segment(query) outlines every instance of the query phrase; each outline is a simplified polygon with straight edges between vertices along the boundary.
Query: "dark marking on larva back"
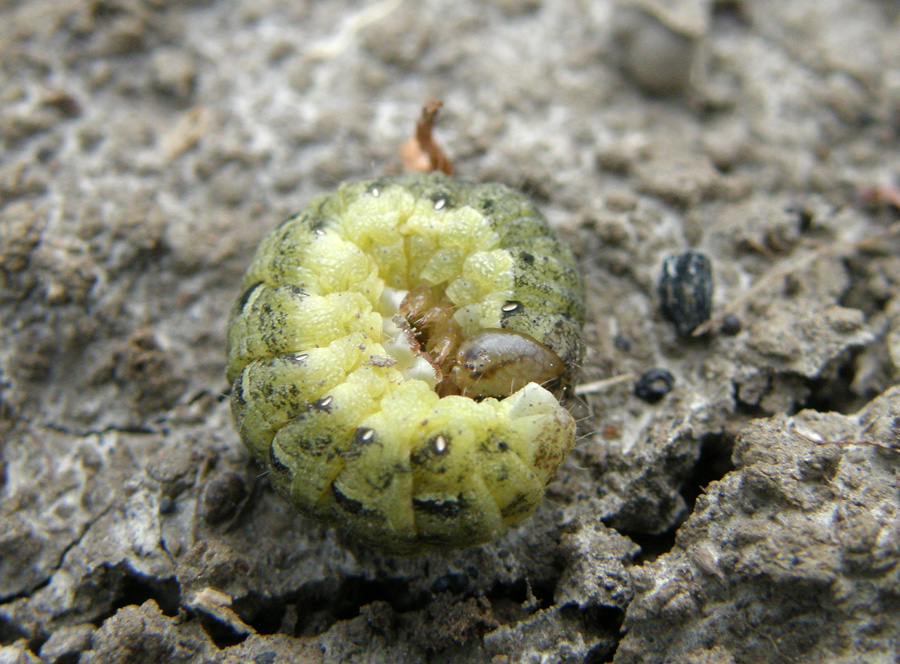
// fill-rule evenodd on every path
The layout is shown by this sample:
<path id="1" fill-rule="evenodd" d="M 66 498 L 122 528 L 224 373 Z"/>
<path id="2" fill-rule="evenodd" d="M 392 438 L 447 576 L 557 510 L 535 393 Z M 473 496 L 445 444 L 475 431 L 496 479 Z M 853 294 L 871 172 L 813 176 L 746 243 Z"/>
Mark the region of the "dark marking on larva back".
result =
<path id="1" fill-rule="evenodd" d="M 531 507 L 531 502 L 529 496 L 523 493 L 519 493 L 510 503 L 501 508 L 501 515 L 505 518 L 513 518 L 519 516 L 524 511 L 530 511 Z"/>
<path id="2" fill-rule="evenodd" d="M 348 514 L 369 518 L 383 520 L 383 515 L 376 510 L 369 509 L 360 501 L 351 498 L 341 491 L 334 482 L 331 486 L 331 492 L 337 507 Z"/>
<path id="3" fill-rule="evenodd" d="M 242 375 L 241 375 L 232 383 L 232 395 L 231 393 L 232 404 L 237 404 L 243 408 L 246 407 L 246 402 L 244 397 Z"/>
<path id="4" fill-rule="evenodd" d="M 263 286 L 263 282 L 257 281 L 250 286 L 246 289 L 244 291 L 239 298 L 237 307 L 242 312 L 244 308 L 252 295 L 260 286 Z"/>
<path id="5" fill-rule="evenodd" d="M 440 517 L 446 519 L 451 519 L 456 517 L 462 513 L 468 507 L 468 503 L 460 493 L 455 499 L 445 499 L 445 500 L 413 498 L 412 502 L 414 510 L 421 512 L 430 516 Z"/>
<path id="6" fill-rule="evenodd" d="M 300 286 L 293 284 L 286 284 L 282 287 L 289 291 L 293 297 L 300 299 L 307 297 L 307 292 Z"/>
<path id="7" fill-rule="evenodd" d="M 269 445 L 269 467 L 272 472 L 280 474 L 288 474 L 290 470 L 279 458 L 276 450 L 275 449 L 275 442 Z"/>
<path id="8" fill-rule="evenodd" d="M 298 215 L 291 215 L 279 223 L 275 228 L 273 232 L 281 231 L 288 225 L 296 221 Z"/>

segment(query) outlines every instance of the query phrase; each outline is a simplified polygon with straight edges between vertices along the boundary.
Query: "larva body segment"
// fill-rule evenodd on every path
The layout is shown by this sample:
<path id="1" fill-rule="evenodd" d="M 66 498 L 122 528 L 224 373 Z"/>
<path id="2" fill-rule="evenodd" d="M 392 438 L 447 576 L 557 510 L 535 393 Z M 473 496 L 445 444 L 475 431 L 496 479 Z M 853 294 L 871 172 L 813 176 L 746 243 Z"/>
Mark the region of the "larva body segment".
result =
<path id="1" fill-rule="evenodd" d="M 341 525 L 358 539 L 389 552 L 409 554 L 436 547 L 467 546 L 492 540 L 532 513 L 574 442 L 574 420 L 549 391 L 535 382 L 560 374 L 563 382 L 582 354 L 583 286 L 570 250 L 553 235 L 543 217 L 524 197 L 501 185 L 475 185 L 434 173 L 413 173 L 343 185 L 337 192 L 315 199 L 305 210 L 281 224 L 261 244 L 245 277 L 228 325 L 228 380 L 233 384 L 232 409 L 242 440 L 271 475 L 272 484 L 302 513 Z M 436 292 L 464 351 L 484 336 L 488 360 L 498 335 L 516 334 L 540 349 L 528 363 L 544 370 L 510 382 L 513 392 L 477 400 L 439 388 L 455 375 L 427 354 L 421 335 L 399 312 L 408 291 L 423 286 Z M 517 365 L 504 356 L 501 376 L 516 377 Z"/>

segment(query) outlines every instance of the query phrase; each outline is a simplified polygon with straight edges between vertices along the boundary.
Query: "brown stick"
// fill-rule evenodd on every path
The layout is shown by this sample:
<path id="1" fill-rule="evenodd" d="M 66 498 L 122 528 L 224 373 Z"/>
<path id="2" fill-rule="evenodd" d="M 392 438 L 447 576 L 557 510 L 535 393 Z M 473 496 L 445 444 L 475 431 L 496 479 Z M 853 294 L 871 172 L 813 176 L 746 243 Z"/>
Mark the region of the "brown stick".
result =
<path id="1" fill-rule="evenodd" d="M 438 170 L 448 175 L 454 174 L 452 164 L 434 140 L 432 134 L 436 116 L 442 105 L 442 101 L 432 100 L 423 107 L 421 119 L 417 122 L 415 137 L 407 140 L 401 146 L 399 152 L 404 171 L 419 171 L 426 172 Z"/>

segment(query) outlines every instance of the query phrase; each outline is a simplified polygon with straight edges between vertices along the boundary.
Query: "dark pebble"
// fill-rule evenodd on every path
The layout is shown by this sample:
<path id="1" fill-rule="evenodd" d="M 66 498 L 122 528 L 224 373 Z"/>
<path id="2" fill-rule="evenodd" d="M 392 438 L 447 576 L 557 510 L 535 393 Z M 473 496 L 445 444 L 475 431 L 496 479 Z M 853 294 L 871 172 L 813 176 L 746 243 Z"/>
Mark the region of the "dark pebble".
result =
<path id="1" fill-rule="evenodd" d="M 637 397 L 649 403 L 654 403 L 658 402 L 672 390 L 675 382 L 672 374 L 668 370 L 655 368 L 644 372 L 639 378 L 635 385 L 634 392 Z"/>
<path id="2" fill-rule="evenodd" d="M 277 653 L 271 650 L 256 654 L 253 659 L 254 664 L 275 664 L 278 660 Z"/>
<path id="3" fill-rule="evenodd" d="M 627 338 L 621 335 L 616 335 L 613 340 L 613 343 L 616 349 L 626 353 L 630 352 L 632 346 L 631 341 Z"/>
<path id="4" fill-rule="evenodd" d="M 728 314 L 722 319 L 721 326 L 721 333 L 730 336 L 737 335 L 742 329 L 742 322 L 738 317 L 732 314 Z"/>
<path id="5" fill-rule="evenodd" d="M 231 517 L 235 512 L 239 504 L 243 501 L 247 494 L 246 488 L 243 479 L 235 473 L 228 473 L 207 482 L 204 489 L 202 507 L 204 520 L 208 523 L 213 524 L 219 523 Z"/>
<path id="6" fill-rule="evenodd" d="M 674 324 L 679 335 L 688 336 L 699 326 L 710 319 L 712 310 L 713 283 L 710 258 L 694 251 L 665 258 L 658 288 L 658 293 L 661 300 L 661 309 L 664 316 Z"/>

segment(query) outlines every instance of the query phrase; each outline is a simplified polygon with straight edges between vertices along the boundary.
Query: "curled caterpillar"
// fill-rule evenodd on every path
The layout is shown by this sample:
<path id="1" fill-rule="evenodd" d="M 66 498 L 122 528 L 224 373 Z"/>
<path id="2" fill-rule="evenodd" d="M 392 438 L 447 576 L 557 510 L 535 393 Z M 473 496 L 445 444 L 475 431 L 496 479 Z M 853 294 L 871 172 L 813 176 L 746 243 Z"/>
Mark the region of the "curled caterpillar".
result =
<path id="1" fill-rule="evenodd" d="M 390 553 L 412 554 L 432 548 L 467 546 L 491 541 L 532 513 L 574 442 L 575 421 L 551 391 L 565 385 L 583 350 L 584 288 L 570 249 L 552 234 L 544 218 L 525 197 L 499 184 L 476 185 L 433 172 L 410 174 L 345 184 L 334 193 L 314 199 L 306 209 L 282 223 L 262 242 L 246 274 L 227 328 L 227 378 L 232 384 L 232 411 L 242 440 L 269 473 L 273 486 L 303 514 L 341 526 L 355 538 Z"/>

